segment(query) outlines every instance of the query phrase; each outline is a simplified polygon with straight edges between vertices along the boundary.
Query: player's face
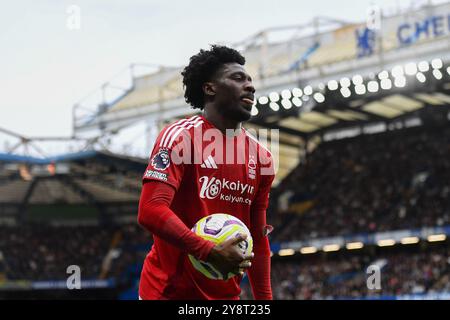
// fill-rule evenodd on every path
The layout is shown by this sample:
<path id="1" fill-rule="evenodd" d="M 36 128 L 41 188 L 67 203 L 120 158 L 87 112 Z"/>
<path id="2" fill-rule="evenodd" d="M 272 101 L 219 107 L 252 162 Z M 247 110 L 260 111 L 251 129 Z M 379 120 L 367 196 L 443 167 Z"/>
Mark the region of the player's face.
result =
<path id="1" fill-rule="evenodd" d="M 240 122 L 250 119 L 252 106 L 253 105 L 255 89 L 252 83 L 252 79 L 246 72 L 243 66 L 237 63 L 228 63 L 219 71 L 215 83 L 216 92 L 214 102 L 220 113 L 227 117 Z"/>

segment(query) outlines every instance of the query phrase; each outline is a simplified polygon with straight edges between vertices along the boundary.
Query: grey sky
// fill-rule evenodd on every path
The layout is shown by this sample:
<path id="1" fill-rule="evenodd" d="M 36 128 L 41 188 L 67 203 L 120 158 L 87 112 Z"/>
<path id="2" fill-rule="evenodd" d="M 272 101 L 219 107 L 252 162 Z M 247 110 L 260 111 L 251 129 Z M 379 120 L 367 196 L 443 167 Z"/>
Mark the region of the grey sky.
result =
<path id="1" fill-rule="evenodd" d="M 300 0 L 235 0 L 219 1 L 207 0 L 175 1 L 149 0 L 59 0 L 20 0 L 3 3 L 0 18 L 0 127 L 33 136 L 69 136 L 72 132 L 72 105 L 132 62 L 136 62 L 169 65 L 184 65 L 190 56 L 211 43 L 232 43 L 243 39 L 267 27 L 298 24 L 304 23 L 319 15 L 359 22 L 365 21 L 366 8 L 371 2 L 391 11 L 397 6 L 406 7 L 410 4 L 409 0 L 394 1 L 390 0 L 316 0 L 312 1 Z M 71 31 L 66 27 L 67 9 L 73 3 L 81 8 L 81 30 Z M 4 148 L 0 140 L 0 151 Z"/>

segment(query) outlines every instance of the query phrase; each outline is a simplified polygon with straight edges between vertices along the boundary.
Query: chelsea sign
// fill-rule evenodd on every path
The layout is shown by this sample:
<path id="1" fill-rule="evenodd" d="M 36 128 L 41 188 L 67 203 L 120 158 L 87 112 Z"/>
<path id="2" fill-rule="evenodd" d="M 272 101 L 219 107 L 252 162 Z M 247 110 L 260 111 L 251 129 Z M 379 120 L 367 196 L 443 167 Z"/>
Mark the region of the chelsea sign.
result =
<path id="1" fill-rule="evenodd" d="M 402 47 L 411 45 L 421 41 L 443 36 L 450 35 L 450 14 L 433 14 L 435 15 L 426 16 L 422 15 L 422 18 L 417 18 L 404 23 L 405 19 L 402 17 L 393 18 L 396 19 L 389 24 L 385 19 L 381 28 L 371 28 L 369 24 L 364 28 L 355 30 L 358 57 L 369 56 L 373 54 L 376 50 L 376 45 L 377 41 L 383 41 L 387 37 L 391 39 L 394 37 L 397 41 L 397 46 Z M 381 37 L 378 37 L 378 33 L 381 33 Z"/>
<path id="2" fill-rule="evenodd" d="M 445 35 L 450 33 L 450 15 L 438 15 L 429 17 L 423 20 L 412 23 L 404 23 L 399 26 L 397 30 L 397 37 L 399 44 L 404 45 L 409 45 L 423 39 L 427 39 L 433 37 L 437 37 Z"/>

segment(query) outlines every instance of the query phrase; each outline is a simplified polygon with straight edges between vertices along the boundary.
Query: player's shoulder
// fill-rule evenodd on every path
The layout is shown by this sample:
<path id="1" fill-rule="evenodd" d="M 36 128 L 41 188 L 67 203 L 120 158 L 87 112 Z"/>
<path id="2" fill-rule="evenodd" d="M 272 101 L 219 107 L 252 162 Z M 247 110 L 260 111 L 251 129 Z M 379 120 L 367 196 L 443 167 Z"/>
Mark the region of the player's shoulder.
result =
<path id="1" fill-rule="evenodd" d="M 261 153 L 264 156 L 270 159 L 274 158 L 273 157 L 272 153 L 269 149 L 269 148 L 259 141 L 255 134 L 249 130 L 248 130 L 245 128 L 243 128 L 243 129 L 245 133 L 248 138 L 249 143 L 254 145 L 254 146 L 260 150 L 266 151 Z"/>
<path id="2" fill-rule="evenodd" d="M 260 141 L 259 141 L 254 133 L 244 128 L 244 132 L 248 138 L 249 144 L 249 150 L 257 150 L 257 155 L 253 157 L 260 168 L 262 176 L 272 177 L 269 180 L 274 178 L 275 174 L 275 165 L 272 153 L 266 145 Z M 252 151 L 248 151 L 250 152 L 250 157 L 252 157 Z"/>
<path id="3" fill-rule="evenodd" d="M 191 135 L 194 128 L 196 128 L 204 124 L 203 118 L 199 114 L 191 117 L 182 119 L 171 123 L 166 125 L 161 131 L 156 142 L 162 148 L 166 148 L 171 149 L 181 136 L 186 135 Z"/>

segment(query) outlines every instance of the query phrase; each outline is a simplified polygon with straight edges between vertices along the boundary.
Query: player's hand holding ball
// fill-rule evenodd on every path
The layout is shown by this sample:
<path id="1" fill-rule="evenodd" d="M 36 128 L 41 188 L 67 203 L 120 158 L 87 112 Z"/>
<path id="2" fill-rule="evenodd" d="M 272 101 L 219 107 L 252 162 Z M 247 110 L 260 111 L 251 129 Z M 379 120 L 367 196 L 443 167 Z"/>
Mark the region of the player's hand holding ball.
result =
<path id="1" fill-rule="evenodd" d="M 213 214 L 199 220 L 192 229 L 196 234 L 217 244 L 212 250 L 206 262 L 200 261 L 189 254 L 189 258 L 195 269 L 210 279 L 223 280 L 227 280 L 232 277 L 238 275 L 242 276 L 247 268 L 251 267 L 251 261 L 254 257 L 253 248 L 253 241 L 250 232 L 243 222 L 236 217 L 226 214 Z"/>
<path id="2" fill-rule="evenodd" d="M 235 238 L 231 238 L 220 244 L 217 244 L 212 250 L 209 257 L 208 261 L 222 272 L 222 274 L 238 274 L 242 276 L 247 268 L 251 267 L 251 261 L 254 257 L 254 253 L 246 254 L 245 250 L 242 250 L 242 242 L 245 242 L 247 235 L 245 234 L 238 234 Z"/>

